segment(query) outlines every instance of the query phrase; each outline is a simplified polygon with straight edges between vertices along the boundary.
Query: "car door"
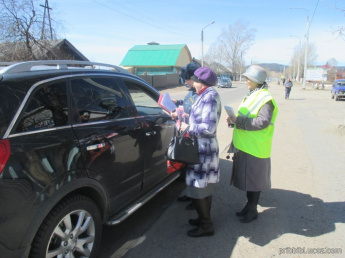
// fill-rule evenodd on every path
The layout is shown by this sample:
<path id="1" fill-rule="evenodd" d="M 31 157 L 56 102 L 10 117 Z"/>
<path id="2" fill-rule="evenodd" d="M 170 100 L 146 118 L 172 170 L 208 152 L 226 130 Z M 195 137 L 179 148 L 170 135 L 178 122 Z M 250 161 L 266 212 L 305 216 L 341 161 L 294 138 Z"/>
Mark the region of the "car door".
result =
<path id="1" fill-rule="evenodd" d="M 87 175 L 78 174 L 80 170 L 78 158 L 78 141 L 69 122 L 70 114 L 68 108 L 67 85 L 65 79 L 50 80 L 32 87 L 30 96 L 27 96 L 27 100 L 10 136 L 12 158 L 9 160 L 10 174 L 12 178 L 30 178 L 32 186 L 35 192 L 41 193 L 40 200 L 45 200 L 51 196 L 56 190 L 69 183 L 74 178 Z"/>
<path id="2" fill-rule="evenodd" d="M 80 76 L 82 77 L 70 79 L 71 99 L 71 106 L 75 107 L 73 126 L 80 143 L 81 153 L 90 177 L 100 182 L 108 194 L 111 212 L 115 212 L 127 205 L 139 195 L 142 189 L 142 185 L 144 173 L 144 160 L 141 156 L 138 146 L 138 138 L 142 133 L 142 129 L 139 125 L 135 117 L 131 115 L 133 107 L 129 102 L 124 92 L 121 88 L 122 81 L 116 77 L 106 76 Z M 90 114 L 88 118 L 80 118 L 86 114 Z"/>
<path id="3" fill-rule="evenodd" d="M 124 82 L 128 90 L 134 105 L 137 111 L 137 115 L 135 118 L 142 129 L 142 135 L 138 138 L 138 142 L 140 155 L 144 160 L 144 171 L 143 186 L 144 190 L 150 189 L 168 176 L 165 154 L 167 147 L 171 139 L 175 132 L 175 123 L 171 118 L 158 104 L 159 93 L 144 83 L 128 79 L 124 79 Z"/>

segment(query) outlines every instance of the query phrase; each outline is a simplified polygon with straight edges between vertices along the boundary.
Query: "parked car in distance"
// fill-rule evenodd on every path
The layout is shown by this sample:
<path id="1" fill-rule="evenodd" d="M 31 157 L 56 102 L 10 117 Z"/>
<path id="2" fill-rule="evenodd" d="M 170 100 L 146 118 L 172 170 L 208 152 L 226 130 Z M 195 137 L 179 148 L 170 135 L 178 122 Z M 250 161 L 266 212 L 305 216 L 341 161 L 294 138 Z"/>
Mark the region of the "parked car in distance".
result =
<path id="1" fill-rule="evenodd" d="M 179 177 L 179 171 L 168 174 L 165 151 L 175 131 L 175 123 L 171 118 L 158 104 L 159 92 L 146 82 L 119 67 L 91 62 L 55 60 L 51 61 L 33 61 L 14 64 L 0 70 L 0 249 L 1 257 L 96 257 L 101 238 L 102 224 L 115 225 L 121 222 L 160 191 Z"/>
<path id="2" fill-rule="evenodd" d="M 331 92 L 332 98 L 333 100 L 334 98 L 337 102 L 340 98 L 341 99 L 345 98 L 345 79 L 337 79 L 339 80 L 335 80 L 332 86 Z"/>
<path id="3" fill-rule="evenodd" d="M 220 88 L 231 88 L 232 86 L 232 82 L 230 78 L 219 78 L 218 80 L 217 87 Z"/>

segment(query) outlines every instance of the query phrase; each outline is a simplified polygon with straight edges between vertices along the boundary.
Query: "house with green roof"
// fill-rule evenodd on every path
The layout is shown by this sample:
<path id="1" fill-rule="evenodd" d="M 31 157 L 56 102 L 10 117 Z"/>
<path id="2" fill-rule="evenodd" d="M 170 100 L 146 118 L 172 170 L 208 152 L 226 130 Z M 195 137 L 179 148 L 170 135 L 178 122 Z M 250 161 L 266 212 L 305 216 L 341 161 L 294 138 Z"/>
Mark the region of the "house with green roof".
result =
<path id="1" fill-rule="evenodd" d="M 153 75 L 156 74 L 160 74 L 175 73 L 192 61 L 192 58 L 189 50 L 186 44 L 164 45 L 160 45 L 157 43 L 150 43 L 147 45 L 137 45 L 131 48 L 127 53 L 120 65 L 122 66 L 135 68 L 135 75 L 149 74 Z"/>
<path id="2" fill-rule="evenodd" d="M 181 68 L 186 66 L 188 63 L 192 62 L 191 54 L 186 44 L 180 44 L 162 45 L 152 42 L 145 45 L 137 45 L 131 48 L 127 53 L 120 65 L 126 68 L 136 75 L 141 77 L 146 80 L 154 86 L 170 86 L 174 84 L 179 85 L 179 76 L 181 72 Z M 152 83 L 150 80 L 152 77 Z"/>

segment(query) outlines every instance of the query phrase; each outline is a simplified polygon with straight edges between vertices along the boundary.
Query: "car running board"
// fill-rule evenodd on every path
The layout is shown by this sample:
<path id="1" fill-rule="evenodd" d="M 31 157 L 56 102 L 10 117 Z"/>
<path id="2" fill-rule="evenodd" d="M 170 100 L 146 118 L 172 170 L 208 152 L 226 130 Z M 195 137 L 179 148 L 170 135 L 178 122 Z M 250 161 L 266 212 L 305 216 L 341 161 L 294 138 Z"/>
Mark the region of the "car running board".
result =
<path id="1" fill-rule="evenodd" d="M 161 191 L 180 176 L 180 173 L 173 173 L 173 175 L 166 180 L 158 189 L 155 189 L 150 191 L 131 205 L 131 206 L 127 207 L 123 212 L 117 214 L 109 219 L 106 223 L 106 225 L 111 226 L 117 225 L 123 221 L 129 216 L 141 207 L 147 202 Z"/>

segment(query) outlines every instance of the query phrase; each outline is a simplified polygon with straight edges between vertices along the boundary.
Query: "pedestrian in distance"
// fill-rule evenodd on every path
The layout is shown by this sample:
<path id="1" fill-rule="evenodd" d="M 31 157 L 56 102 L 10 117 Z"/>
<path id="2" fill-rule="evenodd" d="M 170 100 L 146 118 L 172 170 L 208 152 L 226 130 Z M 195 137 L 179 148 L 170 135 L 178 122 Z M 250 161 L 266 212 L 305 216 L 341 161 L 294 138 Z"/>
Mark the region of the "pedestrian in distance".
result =
<path id="1" fill-rule="evenodd" d="M 184 99 L 182 100 L 173 100 L 176 105 L 177 106 L 178 106 L 182 105 L 183 107 L 185 117 L 185 121 L 188 123 L 189 114 L 192 106 L 195 102 L 198 96 L 197 92 L 193 86 L 193 81 L 191 78 L 194 74 L 194 73 L 200 66 L 199 64 L 195 62 L 190 62 L 192 63 L 187 64 L 187 66 L 182 68 L 181 76 L 185 82 L 188 88 L 188 92 Z M 177 201 L 182 202 L 192 201 L 191 200 L 191 198 L 190 198 L 185 195 L 184 195 L 177 198 Z M 194 210 L 195 208 L 194 203 L 192 202 L 186 206 L 187 211 L 188 210 Z M 178 116 L 176 111 L 175 111 L 171 113 L 171 115 L 173 119 L 177 119 Z"/>
<path id="2" fill-rule="evenodd" d="M 291 80 L 292 79 L 288 79 L 285 83 L 284 85 L 285 89 L 285 99 L 289 99 L 290 94 L 293 84 Z"/>
<path id="3" fill-rule="evenodd" d="M 221 113 L 221 102 L 219 94 L 213 87 L 217 81 L 217 76 L 212 69 L 205 67 L 201 67 L 196 70 L 191 78 L 194 82 L 193 84 L 196 90 L 198 97 L 191 110 L 188 124 L 183 122 L 181 125 L 181 130 L 188 130 L 188 134 L 197 136 L 200 163 L 195 165 L 189 165 L 186 174 L 186 195 L 193 199 L 198 216 L 198 218 L 189 220 L 189 224 L 196 227 L 188 232 L 188 236 L 193 237 L 211 236 L 214 235 L 214 230 L 213 223 L 211 219 L 211 215 L 212 197 L 216 183 L 219 182 L 219 146 L 217 138 L 217 128 Z"/>
<path id="4" fill-rule="evenodd" d="M 243 209 L 236 213 L 242 223 L 247 223 L 257 219 L 258 215 L 257 207 L 259 200 L 261 191 L 271 188 L 271 159 L 270 161 L 272 141 L 274 130 L 274 125 L 278 111 L 277 105 L 272 96 L 267 90 L 268 86 L 266 82 L 267 73 L 263 68 L 257 65 L 251 65 L 243 75 L 246 79 L 246 84 L 249 90 L 244 99 L 240 105 L 236 116 L 227 117 L 227 124 L 230 120 L 235 124 L 232 141 L 228 152 L 233 153 L 233 159 L 232 176 L 230 184 L 241 190 L 246 191 L 247 202 Z"/>

